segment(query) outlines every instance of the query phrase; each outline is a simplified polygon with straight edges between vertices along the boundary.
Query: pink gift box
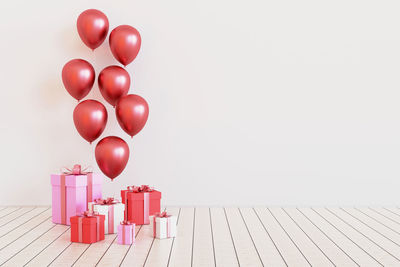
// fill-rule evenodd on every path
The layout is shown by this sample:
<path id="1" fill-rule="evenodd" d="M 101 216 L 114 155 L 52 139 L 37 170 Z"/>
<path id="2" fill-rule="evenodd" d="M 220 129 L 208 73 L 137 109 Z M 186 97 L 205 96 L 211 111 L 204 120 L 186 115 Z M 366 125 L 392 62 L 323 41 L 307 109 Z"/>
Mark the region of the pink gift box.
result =
<path id="1" fill-rule="evenodd" d="M 135 242 L 135 225 L 134 223 L 130 223 L 126 222 L 118 225 L 118 230 L 117 243 L 123 245 L 129 245 Z"/>
<path id="2" fill-rule="evenodd" d="M 88 202 L 89 202 L 97 198 L 101 198 L 102 177 L 98 174 L 89 173 L 84 175 L 73 175 L 55 174 L 51 175 L 52 193 L 52 219 L 53 223 L 70 225 L 70 217 L 82 214 L 88 207 Z"/>

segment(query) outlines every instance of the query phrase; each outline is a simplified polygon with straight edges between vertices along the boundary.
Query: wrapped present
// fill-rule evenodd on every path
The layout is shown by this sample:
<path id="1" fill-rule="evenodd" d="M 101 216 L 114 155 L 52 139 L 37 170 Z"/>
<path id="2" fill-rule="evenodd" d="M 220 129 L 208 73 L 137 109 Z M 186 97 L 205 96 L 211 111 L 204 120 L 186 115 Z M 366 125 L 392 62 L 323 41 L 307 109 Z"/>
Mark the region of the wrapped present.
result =
<path id="1" fill-rule="evenodd" d="M 122 221 L 118 226 L 118 232 L 117 243 L 123 245 L 129 245 L 135 242 L 135 224 L 127 221 Z"/>
<path id="2" fill-rule="evenodd" d="M 125 205 L 125 220 L 135 223 L 137 225 L 150 224 L 149 216 L 159 212 L 160 208 L 161 192 L 155 190 L 145 185 L 139 186 L 128 186 L 126 190 L 121 190 L 122 201 Z"/>
<path id="3" fill-rule="evenodd" d="M 157 214 L 153 216 L 153 236 L 156 238 L 161 239 L 175 237 L 176 235 L 176 229 L 177 217 L 172 215 L 170 215 L 165 212 Z"/>
<path id="4" fill-rule="evenodd" d="M 105 216 L 105 234 L 113 234 L 117 233 L 119 222 L 124 220 L 124 205 L 120 201 L 113 198 L 108 198 L 106 199 L 97 199 L 93 202 L 89 202 L 89 211 L 93 211 Z"/>
<path id="5" fill-rule="evenodd" d="M 104 226 L 105 216 L 94 212 L 86 211 L 82 215 L 70 217 L 71 225 L 71 242 L 76 242 L 89 244 L 104 240 L 105 236 L 104 235 Z"/>
<path id="6" fill-rule="evenodd" d="M 155 214 L 160 212 L 161 192 L 159 191 L 155 190 L 147 185 L 142 185 L 140 186 L 129 186 L 128 185 L 127 190 L 121 190 L 121 195 L 122 201 L 125 205 L 125 200 L 128 193 L 131 192 L 141 193 L 140 192 L 146 193 L 145 192 L 149 193 L 149 215 L 151 216 Z"/>
<path id="7" fill-rule="evenodd" d="M 72 170 L 67 169 L 61 174 L 55 174 L 51 175 L 52 193 L 52 222 L 58 224 L 70 224 L 70 217 L 80 214 L 88 209 L 88 201 L 92 201 L 97 198 L 101 198 L 102 194 L 101 190 L 102 186 L 102 179 L 101 175 L 88 172 L 82 171 L 80 165 L 75 165 Z"/>

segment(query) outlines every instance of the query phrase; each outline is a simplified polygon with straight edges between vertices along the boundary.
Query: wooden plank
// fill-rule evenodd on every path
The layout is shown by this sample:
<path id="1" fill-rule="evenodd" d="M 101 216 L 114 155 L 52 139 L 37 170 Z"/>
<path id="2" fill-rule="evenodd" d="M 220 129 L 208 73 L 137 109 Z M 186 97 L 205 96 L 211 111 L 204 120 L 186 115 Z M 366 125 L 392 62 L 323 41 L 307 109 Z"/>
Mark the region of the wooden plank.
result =
<path id="1" fill-rule="evenodd" d="M 400 212 L 399 208 L 387 207 L 383 208 L 394 214 L 394 215 L 398 215 L 396 216 L 398 221 L 399 219 L 400 221 Z"/>
<path id="2" fill-rule="evenodd" d="M 174 241 L 168 265 L 171 266 L 190 266 L 192 263 L 193 232 L 194 216 L 194 208 L 189 207 L 181 208 L 179 222 L 179 226 L 177 229 L 177 235 Z"/>
<path id="3" fill-rule="evenodd" d="M 348 213 L 344 210 L 340 208 L 330 208 L 329 210 L 333 213 L 339 217 L 349 225 L 360 233 L 372 242 L 398 260 L 398 264 L 400 265 L 400 247 L 392 240 L 383 235 L 382 233 L 371 227 L 367 224 L 361 221 Z"/>
<path id="4" fill-rule="evenodd" d="M 379 262 L 364 250 L 356 243 L 351 239 L 343 232 L 333 224 L 314 210 L 309 208 L 300 208 L 299 211 L 315 226 L 328 238 L 337 245 L 339 249 L 340 249 L 356 262 L 359 266 L 383 266 Z M 315 210 L 320 210 L 319 208 Z"/>
<path id="5" fill-rule="evenodd" d="M 310 265 L 315 266 L 333 266 L 333 263 L 331 261 L 310 239 L 295 223 L 283 210 L 282 208 L 269 208 L 271 212 L 274 216 L 279 222 L 282 227 L 286 232 L 302 253 L 310 264 Z"/>
<path id="6" fill-rule="evenodd" d="M 382 208 L 370 209 L 372 208 L 358 208 L 359 211 L 379 221 L 383 224 L 397 233 L 400 234 L 400 222 L 397 222 L 394 218 L 393 220 L 392 216 L 395 216 L 388 211 Z"/>
<path id="7" fill-rule="evenodd" d="M 0 221 L 0 236 L 5 233 L 3 232 L 5 231 L 1 232 L 1 228 L 2 229 L 6 227 L 6 225 L 20 217 L 24 215 L 29 217 L 29 213 L 35 209 L 35 207 L 22 207 L 10 213 L 9 213 L 1 218 Z M 27 214 L 28 212 L 28 215 L 25 214 Z"/>
<path id="8" fill-rule="evenodd" d="M 263 264 L 260 257 L 247 228 L 238 208 L 225 208 L 228 224 L 230 228 L 233 241 L 236 251 L 239 262 L 240 265 L 247 266 L 263 266 Z"/>
<path id="9" fill-rule="evenodd" d="M 377 245 L 361 233 L 356 229 L 339 218 L 327 209 L 321 208 L 319 209 L 314 209 L 314 210 L 342 232 L 361 248 L 375 259 L 381 264 L 387 266 L 387 265 L 391 266 L 394 265 L 399 264 L 398 260 Z"/>
<path id="10" fill-rule="evenodd" d="M 22 208 L 23 207 L 7 207 L 3 209 L 0 212 L 0 218 L 2 218 Z"/>
<path id="11" fill-rule="evenodd" d="M 395 230 L 392 230 L 392 229 L 373 217 L 369 216 L 368 214 L 364 213 L 357 209 L 351 208 L 343 208 L 343 210 L 375 231 L 397 245 L 400 246 L 400 233 Z"/>
<path id="12" fill-rule="evenodd" d="M 105 235 L 105 239 L 99 242 L 91 244 L 76 261 L 73 265 L 74 266 L 83 266 L 81 267 L 90 266 L 95 266 L 99 260 L 108 249 L 117 237 L 117 235 L 115 234 L 111 234 L 109 235 Z"/>
<path id="13" fill-rule="evenodd" d="M 55 267 L 64 266 L 72 266 L 78 259 L 85 250 L 90 246 L 89 244 L 79 243 L 71 243 L 62 253 L 58 255 L 58 257 L 54 259 L 54 261 L 48 266 L 57 266 Z"/>
<path id="14" fill-rule="evenodd" d="M 51 217 L 51 210 L 48 208 L 35 208 L 35 213 L 31 214 L 28 218 L 24 218 L 24 221 L 21 225 L 21 221 L 18 221 L 18 218 L 6 225 L 9 231 L 6 232 L 0 239 L 0 250 L 6 246 L 20 237 L 32 229 Z"/>
<path id="15" fill-rule="evenodd" d="M 116 239 L 115 239 L 109 248 L 105 253 L 99 260 L 97 266 L 119 266 L 126 258 L 127 253 L 135 246 L 135 244 L 131 245 L 120 245 L 118 244 Z M 139 225 L 135 227 L 135 235 L 137 239 L 139 233 L 143 231 L 145 227 L 149 227 L 150 225 Z M 130 262 L 129 261 L 129 266 L 133 266 L 134 265 Z M 139 240 L 136 240 L 136 244 L 137 242 Z"/>
<path id="16" fill-rule="evenodd" d="M 290 217 L 298 226 L 323 252 L 336 266 L 357 266 L 357 263 L 350 257 L 346 254 L 329 238 L 317 227 L 301 213 L 298 209 L 294 208 L 285 208 L 284 210 Z"/>
<path id="17" fill-rule="evenodd" d="M 209 208 L 201 207 L 196 207 L 195 210 L 194 235 L 193 246 L 193 251 L 192 266 L 215 266 L 214 253 L 214 249 L 213 238 L 211 229 L 210 214 Z"/>
<path id="18" fill-rule="evenodd" d="M 47 219 L 47 220 L 43 222 L 26 233 L 0 250 L 0 265 L 12 257 L 21 250 L 28 245 L 55 226 L 51 221 L 51 219 Z"/>
<path id="19" fill-rule="evenodd" d="M 258 207 L 254 209 L 256 210 L 257 214 L 264 226 L 268 231 L 272 239 L 275 243 L 283 258 L 288 266 L 310 266 L 306 259 L 304 257 L 299 250 L 290 239 L 278 222 L 272 215 L 272 214 L 267 208 L 263 207 Z"/>
<path id="20" fill-rule="evenodd" d="M 147 257 L 147 259 L 145 263 L 145 266 L 167 266 L 168 264 L 169 255 L 170 255 L 173 243 L 175 238 L 170 238 L 168 239 L 154 239 L 153 243 Z M 176 227 L 179 227 L 179 214 L 180 208 L 173 208 L 171 207 L 166 210 L 168 213 L 177 216 L 177 222 L 178 226 Z"/>
<path id="21" fill-rule="evenodd" d="M 70 229 L 69 229 L 60 236 L 53 242 L 28 262 L 25 266 L 33 266 L 31 267 L 40 266 L 47 266 L 53 262 L 60 254 L 72 244 L 70 241 Z"/>
<path id="22" fill-rule="evenodd" d="M 259 254 L 262 261 L 265 266 L 286 266 L 286 265 L 282 257 L 275 244 L 257 216 L 253 208 L 240 208 L 240 211 L 245 222 Z"/>
<path id="23" fill-rule="evenodd" d="M 223 208 L 210 208 L 211 218 L 211 222 L 213 234 L 215 255 L 216 266 L 220 267 L 230 267 L 239 266 L 239 264 L 228 224 L 225 213 Z"/>
<path id="24" fill-rule="evenodd" d="M 6 262 L 3 266 L 10 266 L 8 267 L 17 266 L 21 266 L 27 263 L 48 246 L 62 234 L 69 229 L 69 226 L 61 225 L 55 225 L 55 226 L 35 240 L 29 244 L 16 254 Z"/>
<path id="25" fill-rule="evenodd" d="M 395 223 L 400 224 L 400 215 L 398 215 L 395 211 L 395 209 L 387 208 L 372 208 L 370 209 L 382 215 L 389 219 Z"/>

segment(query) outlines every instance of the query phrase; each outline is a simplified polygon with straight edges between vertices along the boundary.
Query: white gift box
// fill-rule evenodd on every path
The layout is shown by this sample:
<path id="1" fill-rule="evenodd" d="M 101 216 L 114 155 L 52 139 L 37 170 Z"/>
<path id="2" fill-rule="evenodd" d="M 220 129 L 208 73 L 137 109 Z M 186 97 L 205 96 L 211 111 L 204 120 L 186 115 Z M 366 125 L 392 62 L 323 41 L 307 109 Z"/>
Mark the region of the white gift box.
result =
<path id="1" fill-rule="evenodd" d="M 177 229 L 176 225 L 177 221 L 177 217 L 172 215 L 169 215 L 165 217 L 160 217 L 156 215 L 153 218 L 153 234 L 155 238 L 161 239 L 175 237 L 176 235 L 176 229 Z"/>
<path id="2" fill-rule="evenodd" d="M 125 205 L 123 203 L 99 204 L 95 202 L 90 202 L 88 206 L 89 206 L 89 210 L 92 211 L 97 212 L 102 215 L 105 215 L 104 229 L 104 233 L 107 234 L 116 234 L 118 231 L 118 226 L 122 220 L 123 222 L 124 220 L 124 209 Z"/>

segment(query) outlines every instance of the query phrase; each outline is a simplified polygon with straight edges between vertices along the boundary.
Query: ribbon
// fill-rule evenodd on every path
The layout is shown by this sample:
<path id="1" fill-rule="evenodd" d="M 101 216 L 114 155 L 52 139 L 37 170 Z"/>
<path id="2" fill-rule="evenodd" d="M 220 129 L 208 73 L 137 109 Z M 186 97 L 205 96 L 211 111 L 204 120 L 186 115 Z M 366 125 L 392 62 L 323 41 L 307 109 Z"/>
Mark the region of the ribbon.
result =
<path id="1" fill-rule="evenodd" d="M 99 241 L 100 239 L 100 217 L 98 212 L 89 211 L 85 211 L 83 214 L 78 217 L 78 242 L 82 242 L 83 238 L 83 219 L 85 218 L 89 218 L 96 217 L 97 220 L 96 225 L 96 234 L 97 232 L 96 239 L 97 237 L 96 241 Z"/>
<path id="2" fill-rule="evenodd" d="M 87 170 L 91 168 L 89 167 L 87 167 L 82 170 L 81 165 L 79 164 L 75 164 L 72 169 L 65 167 L 61 168 L 61 172 L 66 175 L 85 175 L 91 173 L 93 172 Z"/>
<path id="3" fill-rule="evenodd" d="M 150 223 L 149 218 L 149 194 L 150 193 L 146 192 L 144 194 L 144 204 L 143 209 L 144 209 L 143 213 L 144 219 L 144 224 L 148 224 Z"/>
<path id="4" fill-rule="evenodd" d="M 128 193 L 143 193 L 144 195 L 144 203 L 143 208 L 144 224 L 148 224 L 150 223 L 149 214 L 149 210 L 150 206 L 149 201 L 149 192 L 153 192 L 151 191 L 155 190 L 147 185 L 141 185 L 140 187 L 138 186 L 129 186 L 127 187 L 127 191 L 125 191 L 125 201 L 126 199 L 125 208 L 125 220 L 128 220 Z"/>
<path id="5" fill-rule="evenodd" d="M 153 236 L 156 237 L 156 216 L 153 216 Z"/>
<path id="6" fill-rule="evenodd" d="M 154 188 L 150 187 L 147 185 L 142 185 L 140 186 L 128 186 L 127 189 L 132 192 L 136 193 L 145 192 L 150 192 L 154 191 Z"/>
<path id="7" fill-rule="evenodd" d="M 66 179 L 66 175 L 61 175 L 60 178 L 60 182 L 61 200 L 61 222 L 62 224 L 66 224 L 66 185 L 65 181 Z"/>
<path id="8" fill-rule="evenodd" d="M 110 205 L 108 208 L 108 234 L 113 233 L 114 233 L 114 205 Z"/>
<path id="9" fill-rule="evenodd" d="M 161 213 L 157 213 L 154 215 L 155 217 L 166 218 L 172 216 L 166 213 L 168 212 L 163 212 Z"/>
<path id="10" fill-rule="evenodd" d="M 87 176 L 87 203 L 93 201 L 93 174 L 94 173 L 90 172 L 86 174 Z"/>
<path id="11" fill-rule="evenodd" d="M 95 204 L 102 205 L 111 205 L 119 203 L 120 201 L 115 199 L 111 197 L 110 197 L 106 199 L 96 199 L 94 200 Z"/>

